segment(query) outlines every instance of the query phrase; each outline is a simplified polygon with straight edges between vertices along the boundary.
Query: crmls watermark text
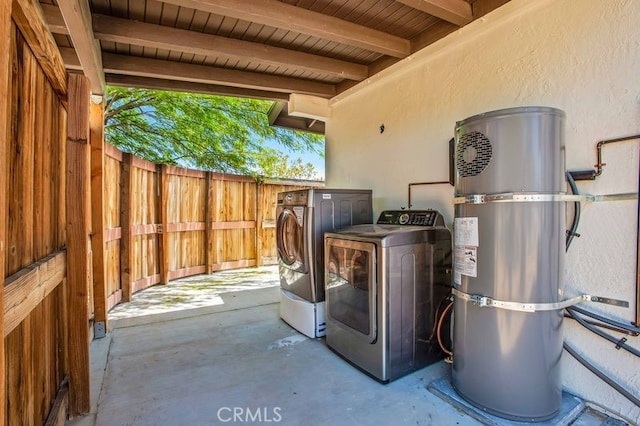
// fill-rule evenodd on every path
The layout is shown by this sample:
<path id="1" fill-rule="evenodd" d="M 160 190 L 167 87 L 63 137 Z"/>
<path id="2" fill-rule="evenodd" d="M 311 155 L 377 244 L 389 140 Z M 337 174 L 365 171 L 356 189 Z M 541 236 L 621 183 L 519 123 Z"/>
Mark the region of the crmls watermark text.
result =
<path id="1" fill-rule="evenodd" d="M 217 417 L 220 422 L 226 423 L 230 422 L 247 423 L 277 423 L 282 421 L 281 408 L 277 407 L 270 408 L 268 407 L 258 407 L 254 408 L 246 407 L 220 407 L 217 412 Z"/>

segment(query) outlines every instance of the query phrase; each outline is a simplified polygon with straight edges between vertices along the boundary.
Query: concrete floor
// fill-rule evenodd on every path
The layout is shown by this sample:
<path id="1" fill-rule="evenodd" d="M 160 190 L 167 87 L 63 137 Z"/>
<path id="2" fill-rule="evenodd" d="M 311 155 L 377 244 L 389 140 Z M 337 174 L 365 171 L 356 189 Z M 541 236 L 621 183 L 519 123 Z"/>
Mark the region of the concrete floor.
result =
<path id="1" fill-rule="evenodd" d="M 91 344 L 92 411 L 89 415 L 67 423 L 72 426 L 101 425 L 199 425 L 241 423 L 278 423 L 284 425 L 476 425 L 480 423 L 442 400 L 427 389 L 429 382 L 449 375 L 449 366 L 440 362 L 386 385 L 380 384 L 347 363 L 329 350 L 322 339 L 308 339 L 279 319 L 279 286 L 265 279 L 266 285 L 237 290 L 234 286 L 212 293 L 214 302 L 179 311 L 165 307 L 164 311 L 154 309 L 152 315 L 145 315 L 145 307 L 127 307 L 129 315 L 114 315 L 108 336 Z M 584 416 L 574 424 L 587 425 L 604 424 Z"/>

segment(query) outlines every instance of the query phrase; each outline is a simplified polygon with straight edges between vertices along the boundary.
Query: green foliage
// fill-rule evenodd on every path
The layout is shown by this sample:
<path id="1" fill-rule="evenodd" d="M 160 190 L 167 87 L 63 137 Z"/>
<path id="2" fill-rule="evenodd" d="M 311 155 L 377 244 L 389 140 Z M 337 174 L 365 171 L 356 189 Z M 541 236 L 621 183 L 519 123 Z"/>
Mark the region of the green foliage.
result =
<path id="1" fill-rule="evenodd" d="M 293 161 L 290 160 L 289 156 L 283 154 L 273 149 L 272 155 L 265 155 L 258 160 L 259 168 L 262 172 L 262 176 L 294 179 L 321 180 L 321 177 L 317 176 L 317 171 L 311 163 L 305 163 L 299 158 Z"/>
<path id="2" fill-rule="evenodd" d="M 271 177 L 300 178 L 306 179 L 315 178 L 312 165 L 297 161 L 290 163 L 288 157 L 278 150 L 264 146 L 265 141 L 274 140 L 281 146 L 300 152 L 309 151 L 323 155 L 324 138 L 319 135 L 269 126 L 267 114 L 272 102 L 267 101 L 155 90 L 108 87 L 105 111 L 105 137 L 108 142 L 125 151 L 153 162 L 221 172 Z"/>

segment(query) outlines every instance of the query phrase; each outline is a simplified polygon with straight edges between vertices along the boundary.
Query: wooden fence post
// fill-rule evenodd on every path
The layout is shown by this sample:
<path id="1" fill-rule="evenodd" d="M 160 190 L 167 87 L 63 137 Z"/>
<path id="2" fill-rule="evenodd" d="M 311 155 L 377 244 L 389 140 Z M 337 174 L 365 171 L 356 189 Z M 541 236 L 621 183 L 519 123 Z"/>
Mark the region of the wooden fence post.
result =
<path id="1" fill-rule="evenodd" d="M 262 198 L 264 195 L 263 186 L 262 182 L 258 181 L 256 183 L 256 219 L 256 242 L 255 244 L 256 248 L 255 252 L 256 260 L 256 266 L 258 267 L 263 265 L 262 255 L 263 235 L 263 202 Z"/>
<path id="2" fill-rule="evenodd" d="M 132 155 L 124 152 L 123 157 L 121 173 L 120 223 L 121 229 L 120 264 L 121 285 L 122 293 L 122 301 L 127 302 L 131 301 L 133 276 L 132 277 L 133 255 L 133 241 L 132 228 L 133 224 L 132 209 L 132 197 L 133 193 L 132 186 Z"/>
<path id="3" fill-rule="evenodd" d="M 0 56 L 0 129 L 4 129 L 0 134 L 0 159 L 3 163 L 0 167 L 0 212 L 7 212 L 8 172 L 8 167 L 7 163 L 10 125 L 9 85 L 10 73 L 9 67 L 11 55 L 7 52 Z M 6 417 L 6 383 L 4 336 L 4 308 L 0 312 L 0 337 L 3 341 L 0 345 L 0 364 L 3 368 L 0 374 L 0 425 L 4 425 Z M 12 2 L 0 2 L 0 45 L 7 47 L 11 46 L 11 31 L 12 27 L 11 10 Z M 7 215 L 3 214 L 0 218 L 0 283 L 4 289 L 6 251 L 7 237 L 6 233 Z M 3 294 L 0 290 L 0 306 L 3 306 Z"/>
<path id="4" fill-rule="evenodd" d="M 205 201 L 205 255 L 206 273 L 210 275 L 213 271 L 214 255 L 213 222 L 213 208 L 214 192 L 215 188 L 213 184 L 213 177 L 211 172 L 206 172 L 205 178 L 206 180 L 205 186 L 206 190 Z"/>
<path id="5" fill-rule="evenodd" d="M 68 328 L 69 382 L 69 410 L 71 416 L 89 412 L 90 408 L 89 353 L 89 314 L 87 300 L 90 285 L 91 267 L 91 256 L 89 238 L 91 219 L 89 130 L 90 89 L 88 77 L 78 74 L 69 74 L 68 79 L 68 99 L 67 148 L 66 165 L 67 171 L 65 203 L 67 222 L 66 230 L 67 236 Z"/>
<path id="6" fill-rule="evenodd" d="M 168 207 L 167 203 L 168 195 L 168 180 L 167 165 L 160 165 L 160 182 L 159 201 L 161 229 L 159 244 L 160 280 L 160 284 L 168 284 L 169 280 L 169 259 L 170 251 L 168 235 Z"/>
<path id="7" fill-rule="evenodd" d="M 104 103 L 101 98 L 99 103 L 91 102 L 90 118 L 91 170 L 91 196 L 92 218 L 93 281 L 94 297 L 94 337 L 99 338 L 104 337 L 108 327 L 107 312 L 107 292 L 105 280 L 105 250 L 104 231 L 105 227 L 104 212 L 104 130 L 103 122 L 104 118 Z"/>

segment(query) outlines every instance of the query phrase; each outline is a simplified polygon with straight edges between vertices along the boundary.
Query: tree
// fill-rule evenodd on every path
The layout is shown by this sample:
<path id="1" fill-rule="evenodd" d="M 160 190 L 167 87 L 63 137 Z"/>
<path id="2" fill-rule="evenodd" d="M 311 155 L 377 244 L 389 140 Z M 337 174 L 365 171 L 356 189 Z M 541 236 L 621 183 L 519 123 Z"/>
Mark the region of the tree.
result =
<path id="1" fill-rule="evenodd" d="M 276 141 L 280 146 L 302 152 L 313 152 L 323 155 L 324 138 L 319 135 L 269 126 L 267 115 L 272 102 L 258 100 L 186 93 L 113 87 L 108 87 L 105 109 L 105 137 L 108 142 L 125 151 L 153 162 L 230 173 L 270 177 L 309 178 L 314 166 L 297 161 L 290 163 L 286 154 L 264 145 L 266 141 Z"/>
<path id="2" fill-rule="evenodd" d="M 260 166 L 264 176 L 293 179 L 322 180 L 322 178 L 317 175 L 317 171 L 312 163 L 305 163 L 299 158 L 291 161 L 288 155 L 284 155 L 273 149 L 275 155 L 264 156 L 259 160 Z"/>

